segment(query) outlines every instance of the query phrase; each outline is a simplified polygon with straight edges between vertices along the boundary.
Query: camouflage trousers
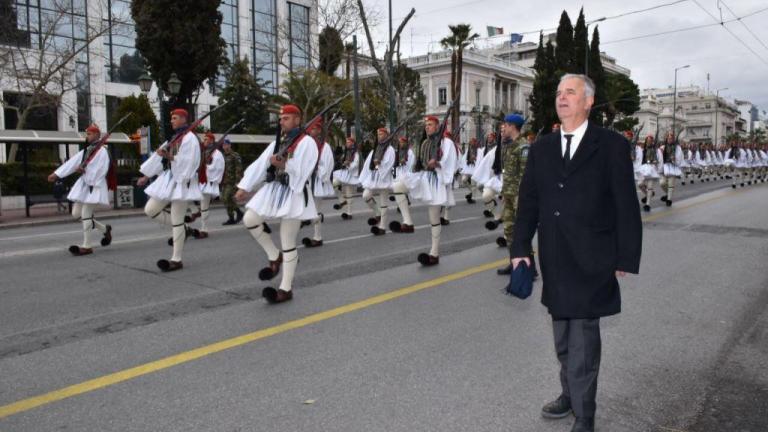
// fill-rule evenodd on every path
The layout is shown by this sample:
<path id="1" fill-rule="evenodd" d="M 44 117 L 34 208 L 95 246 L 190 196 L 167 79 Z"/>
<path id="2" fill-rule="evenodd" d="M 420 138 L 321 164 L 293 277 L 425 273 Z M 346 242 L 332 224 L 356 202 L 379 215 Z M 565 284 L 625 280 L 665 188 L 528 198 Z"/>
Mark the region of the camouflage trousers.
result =
<path id="1" fill-rule="evenodd" d="M 503 224 L 504 236 L 510 246 L 512 241 L 514 232 L 514 225 L 517 214 L 517 204 L 518 198 L 517 193 L 513 194 L 506 194 L 502 195 L 502 206 L 501 217 Z"/>
<path id="2" fill-rule="evenodd" d="M 234 214 L 238 206 L 235 199 L 235 194 L 237 190 L 236 185 L 221 185 L 221 194 L 220 198 L 222 202 L 226 207 L 227 214 L 230 218 L 234 217 Z"/>

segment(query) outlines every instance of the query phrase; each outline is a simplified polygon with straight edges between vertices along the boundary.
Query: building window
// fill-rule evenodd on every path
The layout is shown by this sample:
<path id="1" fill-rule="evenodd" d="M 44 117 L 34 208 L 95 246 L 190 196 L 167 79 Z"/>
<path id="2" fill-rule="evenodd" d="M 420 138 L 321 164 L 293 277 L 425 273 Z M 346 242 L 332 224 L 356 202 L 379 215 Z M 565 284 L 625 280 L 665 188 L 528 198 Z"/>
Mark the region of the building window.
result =
<path id="1" fill-rule="evenodd" d="M 288 3 L 289 9 L 289 37 L 290 45 L 289 49 L 290 53 L 290 68 L 292 72 L 301 69 L 307 69 L 310 65 L 310 45 L 309 12 L 309 8 L 304 6 L 292 3 Z"/>
<path id="2" fill-rule="evenodd" d="M 77 98 L 77 109 L 79 130 L 84 130 L 90 122 L 90 100 L 89 57 L 87 47 L 88 39 L 87 12 L 84 0 L 15 0 L 9 4 L 15 12 L 15 18 L 2 17 L 3 31 L 8 24 L 16 26 L 15 32 L 1 31 L 10 35 L 2 38 L 7 43 L 42 50 L 51 54 L 51 58 L 61 58 L 76 51 L 74 62 L 75 89 Z"/>
<path id="3" fill-rule="evenodd" d="M 475 106 L 480 107 L 481 105 L 481 90 L 478 86 L 476 89 L 475 87 L 475 97 L 476 101 Z"/>
<path id="4" fill-rule="evenodd" d="M 234 62 L 239 56 L 238 18 L 238 0 L 221 0 L 219 10 L 222 14 L 221 35 L 226 43 L 226 56 L 230 62 Z M 221 68 L 214 85 L 211 91 L 215 94 L 223 88 L 226 84 L 225 69 Z"/>
<path id="5" fill-rule="evenodd" d="M 265 90 L 269 91 L 274 95 L 277 91 L 277 60 L 276 56 L 277 48 L 276 26 L 277 28 L 276 13 L 276 0 L 252 0 L 251 6 L 253 50 L 252 57 L 254 75 L 261 80 Z"/>
<path id="6" fill-rule="evenodd" d="M 438 105 L 443 106 L 443 105 L 447 105 L 447 89 L 444 87 L 438 89 Z"/>
<path id="7" fill-rule="evenodd" d="M 145 71 L 144 62 L 135 46 L 136 35 L 135 26 L 130 13 L 130 2 L 126 0 L 107 0 L 108 12 L 104 25 L 110 27 L 110 31 L 104 36 L 105 44 L 107 76 L 107 81 L 121 83 L 137 84 L 139 76 Z"/>

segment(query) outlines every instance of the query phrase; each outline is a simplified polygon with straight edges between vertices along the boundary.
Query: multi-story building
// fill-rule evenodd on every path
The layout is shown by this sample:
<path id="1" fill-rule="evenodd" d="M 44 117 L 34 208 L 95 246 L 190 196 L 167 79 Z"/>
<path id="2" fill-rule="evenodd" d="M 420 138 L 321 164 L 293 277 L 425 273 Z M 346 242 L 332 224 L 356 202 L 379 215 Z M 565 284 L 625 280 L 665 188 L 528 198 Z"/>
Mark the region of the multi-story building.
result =
<path id="1" fill-rule="evenodd" d="M 494 56 L 525 67 L 532 68 L 535 62 L 538 48 L 538 43 L 531 42 L 513 43 L 507 41 L 489 50 Z M 631 70 L 618 64 L 615 58 L 601 51 L 601 62 L 606 72 L 630 76 Z M 555 38 L 556 34 L 552 33 L 544 36 L 544 41 L 552 41 L 553 45 L 556 46 Z"/>
<path id="2" fill-rule="evenodd" d="M 723 98 L 705 91 L 697 86 L 678 88 L 676 99 L 673 87 L 663 88 L 646 89 L 641 92 L 641 108 L 634 116 L 644 128 L 644 133 L 656 134 L 657 129 L 660 136 L 673 128 L 680 133 L 682 138 L 692 142 L 702 142 L 715 141 L 721 144 L 726 136 L 736 133 L 744 133 L 744 120 L 740 118 L 740 113 L 736 105 L 727 101 Z M 673 122 L 673 107 L 676 112 Z"/>
<path id="3" fill-rule="evenodd" d="M 144 72 L 140 55 L 135 47 L 135 29 L 130 13 L 130 0 L 57 0 L 41 1 L 11 0 L 11 7 L 0 8 L 0 12 L 11 16 L 0 16 L 0 25 L 16 25 L 14 31 L 0 31 L 0 51 L 11 47 L 18 52 L 39 53 L 50 56 L 60 55 L 60 51 L 88 44 L 68 65 L 74 71 L 69 82 L 63 84 L 65 88 L 60 101 L 53 111 L 49 129 L 64 131 L 84 130 L 91 121 L 104 126 L 122 97 L 140 94 L 138 79 Z M 227 45 L 228 58 L 248 57 L 254 73 L 268 83 L 268 91 L 276 92 L 282 78 L 291 71 L 308 67 L 317 57 L 317 0 L 222 0 L 219 9 L 223 17 L 221 34 Z M 0 97 L 9 102 L 23 96 L 24 86 L 18 85 L 16 70 L 11 62 L 0 65 L 3 70 L 0 80 Z M 207 84 L 201 88 L 196 101 L 196 112 L 204 112 L 218 103 L 217 88 L 224 84 L 221 77 L 211 87 Z M 0 119 L 0 129 L 15 128 L 17 120 L 14 110 L 5 109 Z M 157 86 L 153 86 L 148 96 L 155 112 L 159 114 L 160 105 L 157 96 Z M 4 160 L 6 151 L 1 151 L 0 156 Z"/>
<path id="4" fill-rule="evenodd" d="M 530 112 L 528 100 L 533 87 L 534 70 L 498 58 L 486 52 L 469 49 L 464 52 L 461 85 L 460 122 L 462 126 L 460 140 L 464 142 L 491 130 L 493 126 L 493 116 L 503 113 L 518 112 L 528 116 Z M 419 73 L 423 90 L 426 97 L 426 115 L 443 115 L 451 101 L 450 83 L 451 79 L 451 53 L 447 51 L 433 53 L 400 60 L 410 68 Z M 369 59 L 363 57 L 359 59 L 358 72 L 361 80 L 377 75 L 370 63 Z M 338 74 L 347 75 L 343 66 Z"/>

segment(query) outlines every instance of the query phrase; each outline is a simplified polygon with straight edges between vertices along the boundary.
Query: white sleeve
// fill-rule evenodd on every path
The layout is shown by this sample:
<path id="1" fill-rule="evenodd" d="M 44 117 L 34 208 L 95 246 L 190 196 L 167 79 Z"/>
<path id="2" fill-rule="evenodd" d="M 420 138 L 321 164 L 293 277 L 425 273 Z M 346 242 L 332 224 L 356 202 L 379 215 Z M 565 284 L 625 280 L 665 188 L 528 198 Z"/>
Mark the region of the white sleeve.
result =
<path id="1" fill-rule="evenodd" d="M 248 192 L 253 191 L 257 185 L 265 180 L 267 170 L 271 164 L 269 160 L 273 153 L 275 145 L 274 140 L 261 154 L 257 159 L 248 166 L 244 173 L 243 177 L 238 184 L 237 187 Z"/>
<path id="2" fill-rule="evenodd" d="M 456 166 L 455 166 L 457 158 L 454 142 L 446 137 L 441 142 L 441 150 L 442 154 L 439 171 L 442 176 L 442 180 L 444 184 L 450 184 L 453 180 L 453 175 L 456 170 Z"/>
<path id="3" fill-rule="evenodd" d="M 412 149 L 409 149 L 407 155 L 408 153 L 408 159 L 406 163 L 406 171 L 411 173 L 415 164 L 416 160 L 415 154 Z"/>
<path id="4" fill-rule="evenodd" d="M 286 163 L 285 170 L 289 177 L 289 186 L 295 192 L 299 192 L 303 190 L 314 169 L 318 156 L 318 152 L 316 142 L 310 136 L 305 136 L 299 143 L 291 156 Z"/>
<path id="5" fill-rule="evenodd" d="M 224 172 L 225 166 L 225 162 L 224 158 L 222 154 L 219 150 L 214 150 L 212 157 L 212 162 L 207 165 L 206 172 L 209 182 L 220 183 L 222 179 Z"/>
<path id="6" fill-rule="evenodd" d="M 140 172 L 144 175 L 148 177 L 153 177 L 159 175 L 163 170 L 162 157 L 157 154 L 158 153 L 153 152 L 149 158 L 140 166 Z"/>
<path id="7" fill-rule="evenodd" d="M 357 171 L 359 163 L 360 156 L 360 152 L 356 150 L 353 160 L 350 164 L 348 168 L 348 170 L 353 172 Z"/>
<path id="8" fill-rule="evenodd" d="M 200 163 L 200 144 L 195 134 L 191 133 L 187 133 L 182 139 L 182 143 L 177 154 L 175 155 L 171 164 L 171 169 L 175 179 L 178 181 L 186 181 L 196 177 Z"/>
<path id="9" fill-rule="evenodd" d="M 64 178 L 70 175 L 76 171 L 80 164 L 82 160 L 83 156 L 85 150 L 81 150 L 76 154 L 69 159 L 53 172 L 58 178 Z"/>
<path id="10" fill-rule="evenodd" d="M 395 159 L 395 154 L 394 149 L 390 146 L 388 146 L 387 150 L 386 150 L 382 160 L 379 165 L 379 170 L 385 172 L 390 171 L 394 165 Z"/>
<path id="11" fill-rule="evenodd" d="M 94 186 L 101 182 L 105 177 L 109 169 L 110 158 L 106 147 L 101 147 L 86 168 L 83 177 L 85 183 L 90 186 Z"/>
<path id="12" fill-rule="evenodd" d="M 676 146 L 676 152 L 675 156 L 676 160 L 676 164 L 680 164 L 683 160 L 684 158 L 682 150 L 680 147 L 681 146 Z"/>
<path id="13" fill-rule="evenodd" d="M 320 156 L 320 161 L 318 165 L 318 177 L 322 180 L 327 182 L 330 178 L 334 167 L 334 163 L 333 152 L 329 144 L 325 143 L 322 153 Z"/>

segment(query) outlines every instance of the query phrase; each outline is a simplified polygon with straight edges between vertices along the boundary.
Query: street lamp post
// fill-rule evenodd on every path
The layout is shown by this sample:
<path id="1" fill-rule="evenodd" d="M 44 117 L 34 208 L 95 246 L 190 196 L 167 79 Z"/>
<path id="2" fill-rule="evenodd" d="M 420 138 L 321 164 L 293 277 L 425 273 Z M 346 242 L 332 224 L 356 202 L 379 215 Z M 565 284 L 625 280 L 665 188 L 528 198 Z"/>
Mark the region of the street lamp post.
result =
<path id="1" fill-rule="evenodd" d="M 589 25 L 593 24 L 593 23 L 605 21 L 608 18 L 604 17 L 600 17 L 602 18 L 597 19 L 586 24 L 586 28 L 587 38 L 585 49 L 585 70 L 584 74 L 588 77 L 589 63 L 590 44 L 589 41 Z"/>
<path id="2" fill-rule="evenodd" d="M 162 87 L 158 85 L 158 92 L 157 97 L 160 108 L 160 117 L 159 132 L 160 140 L 163 140 L 167 138 L 165 128 L 165 120 L 166 116 L 164 104 L 166 103 L 164 99 L 164 93 Z M 173 97 L 177 96 L 183 83 L 178 77 L 176 73 L 172 73 L 167 83 L 170 92 Z M 146 71 L 138 78 L 140 90 L 146 95 L 152 89 L 153 80 Z"/>
<path id="3" fill-rule="evenodd" d="M 722 88 L 717 90 L 716 91 L 716 97 L 714 107 L 715 105 L 715 122 L 714 141 L 716 146 L 720 144 L 719 142 L 718 129 L 718 125 L 719 103 L 719 92 L 721 91 L 728 90 L 728 88 Z"/>
<path id="4" fill-rule="evenodd" d="M 676 108 L 677 86 L 677 74 L 678 70 L 685 69 L 690 67 L 690 65 L 686 65 L 681 67 L 675 68 L 674 88 L 673 101 L 673 108 L 672 131 L 677 137 L 676 124 Z"/>

